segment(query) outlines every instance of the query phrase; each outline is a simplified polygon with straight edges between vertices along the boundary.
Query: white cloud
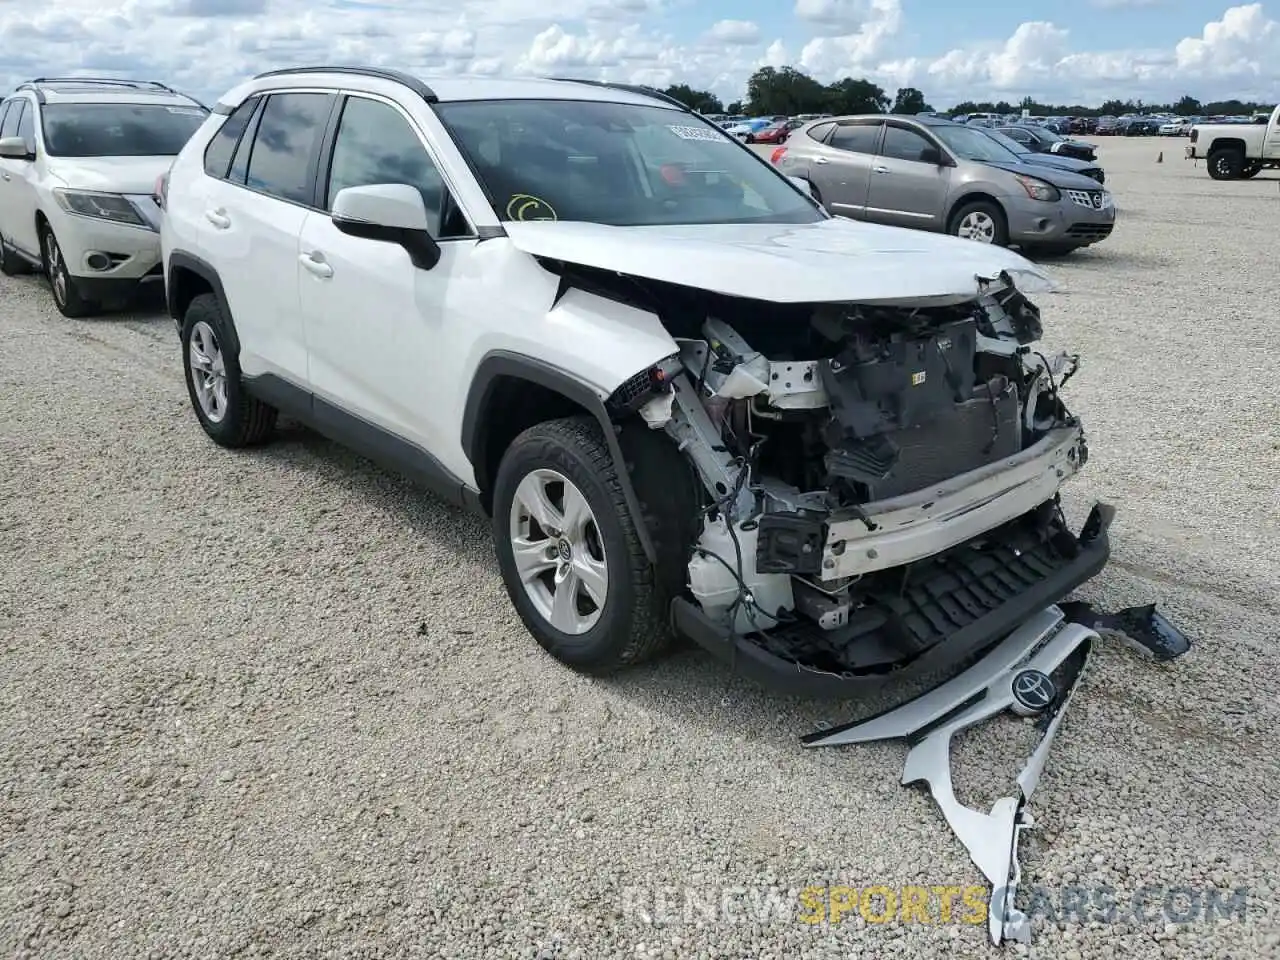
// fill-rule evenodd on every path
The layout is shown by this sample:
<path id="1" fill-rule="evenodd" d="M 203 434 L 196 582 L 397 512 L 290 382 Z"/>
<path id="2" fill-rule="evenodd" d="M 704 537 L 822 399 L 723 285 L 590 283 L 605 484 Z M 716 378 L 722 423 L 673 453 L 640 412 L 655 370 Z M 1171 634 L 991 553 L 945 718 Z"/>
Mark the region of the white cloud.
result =
<path id="1" fill-rule="evenodd" d="M 830 27 L 829 35 L 813 38 L 801 51 L 800 66 L 822 79 L 829 79 L 865 71 L 869 63 L 883 53 L 888 42 L 899 31 L 902 21 L 901 0 L 797 0 L 797 15 L 810 18 Z"/>
<path id="2" fill-rule="evenodd" d="M 714 39 L 730 44 L 739 45 L 748 45 L 758 42 L 760 35 L 760 28 L 755 22 L 739 20 L 721 20 L 714 24 L 710 31 L 710 36 Z"/>
<path id="3" fill-rule="evenodd" d="M 210 101 L 244 77 L 277 67 L 328 62 L 363 62 L 429 74 L 566 74 L 662 85 L 678 81 L 713 90 L 727 101 L 742 97 L 747 77 L 760 66 L 798 65 L 825 83 L 844 75 L 866 76 L 889 90 L 915 85 L 938 107 L 964 99 L 1018 99 L 1027 94 L 1058 102 L 1096 102 L 1113 97 L 1166 101 L 1187 92 L 1204 99 L 1232 96 L 1263 100 L 1280 90 L 1280 25 L 1262 2 L 1224 8 L 1221 16 L 1180 42 L 1155 49 L 1125 45 L 1128 33 L 1111 49 L 1083 48 L 1058 22 L 1032 21 L 1012 26 L 1009 34 L 939 52 L 913 49 L 902 0 L 795 0 L 786 36 L 767 34 L 758 20 L 706 20 L 677 32 L 674 24 L 694 22 L 700 6 L 690 0 L 564 0 L 554 5 L 534 0 L 122 0 L 111 6 L 96 0 L 47 0 L 35 6 L 0 2 L 0 93 L 27 77 L 87 71 L 162 80 Z M 1159 0 L 1091 0 L 1095 4 L 1138 6 Z"/>

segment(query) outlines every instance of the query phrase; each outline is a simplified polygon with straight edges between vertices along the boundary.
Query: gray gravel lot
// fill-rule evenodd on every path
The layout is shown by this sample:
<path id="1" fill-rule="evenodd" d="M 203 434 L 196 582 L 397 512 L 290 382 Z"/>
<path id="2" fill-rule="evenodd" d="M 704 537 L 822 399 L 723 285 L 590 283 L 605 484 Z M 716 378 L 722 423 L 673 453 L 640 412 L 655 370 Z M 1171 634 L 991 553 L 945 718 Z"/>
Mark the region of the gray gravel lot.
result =
<path id="1" fill-rule="evenodd" d="M 691 649 L 617 679 L 593 682 L 556 665 L 525 634 L 502 592 L 485 527 L 298 428 L 265 450 L 237 455 L 213 447 L 189 412 L 173 325 L 155 312 L 75 322 L 58 316 L 41 282 L 0 278 L 0 955 L 7 957 L 574 957 L 807 958 L 984 955 L 986 927 L 961 921 L 869 923 L 854 910 L 836 924 L 803 924 L 792 888 L 826 885 L 976 885 L 981 879 L 924 794 L 900 788 L 901 746 L 803 752 L 796 740 L 819 720 L 852 712 L 765 696 Z M 1072 707 L 1033 805 L 1039 826 L 1024 841 L 1024 889 L 1113 886 L 1122 913 L 1139 887 L 1154 886 L 1146 919 L 1039 918 L 1032 957 L 1280 957 L 1280 760 L 1280 494 L 1280 395 L 1276 391 L 1276 174 L 1219 184 L 1181 158 L 1183 141 L 1103 139 L 1100 154 L 1121 207 L 1119 229 L 1106 243 L 1051 264 L 1065 291 L 1042 300 L 1049 346 L 1078 349 L 1086 362 L 1066 393 L 1090 430 L 1092 462 L 1069 491 L 1077 520 L 1097 496 L 1118 504 L 1114 561 L 1084 595 L 1114 607 L 1158 599 L 1197 643 L 1184 661 L 1158 668 L 1116 642 L 1106 642 Z M 1010 719 L 963 743 L 962 798 L 989 800 L 1009 789 L 1025 731 Z M 1249 887 L 1244 914 L 1176 923 L 1162 913 L 1164 889 Z M 703 904 L 729 900 L 730 915 L 684 911 L 683 890 Z M 774 890 L 798 916 L 756 910 Z"/>

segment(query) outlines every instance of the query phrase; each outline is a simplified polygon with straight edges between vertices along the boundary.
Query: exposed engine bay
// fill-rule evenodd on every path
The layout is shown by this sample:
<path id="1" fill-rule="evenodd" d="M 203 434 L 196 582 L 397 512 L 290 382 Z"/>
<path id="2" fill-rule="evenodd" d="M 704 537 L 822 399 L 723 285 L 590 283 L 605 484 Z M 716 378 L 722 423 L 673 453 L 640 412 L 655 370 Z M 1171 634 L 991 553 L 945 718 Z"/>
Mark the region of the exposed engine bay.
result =
<path id="1" fill-rule="evenodd" d="M 1057 488 L 1083 466 L 1089 456 L 1082 430 L 1058 394 L 1079 366 L 1075 356 L 1047 357 L 1033 346 L 1042 333 L 1038 310 L 1004 277 L 969 302 L 914 306 L 839 303 L 785 306 L 731 298 L 679 300 L 666 290 L 660 315 L 680 352 L 616 394 L 652 428 L 667 431 L 694 467 L 707 496 L 688 564 L 687 584 L 704 631 L 714 625 L 732 644 L 744 640 L 773 658 L 800 668 L 845 677 L 891 673 L 968 627 L 992 629 L 991 615 L 1077 558 L 1081 542 L 1065 528 Z"/>

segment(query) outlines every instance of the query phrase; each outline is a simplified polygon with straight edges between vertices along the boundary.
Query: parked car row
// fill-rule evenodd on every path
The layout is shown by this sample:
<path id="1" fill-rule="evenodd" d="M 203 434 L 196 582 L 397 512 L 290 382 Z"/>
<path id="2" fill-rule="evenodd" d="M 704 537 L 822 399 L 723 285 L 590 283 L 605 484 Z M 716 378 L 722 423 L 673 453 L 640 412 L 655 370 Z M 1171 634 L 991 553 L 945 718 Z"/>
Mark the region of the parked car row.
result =
<path id="1" fill-rule="evenodd" d="M 606 674 L 656 656 L 677 631 L 757 680 L 790 692 L 844 699 L 959 665 L 1092 577 L 1108 561 L 1107 516 L 1098 506 L 1077 536 L 1056 507 L 1059 488 L 1088 460 L 1082 428 L 1056 392 L 1076 360 L 1035 352 L 1043 327 L 1029 296 L 1053 286 L 1042 267 L 994 245 L 1012 236 L 1075 243 L 1083 229 L 1106 234 L 1115 214 L 1097 182 L 1050 166 L 1023 164 L 982 130 L 880 117 L 812 122 L 788 149 L 830 206 L 914 224 L 937 218 L 987 245 L 832 216 L 778 169 L 662 93 L 604 82 L 457 77 L 433 81 L 378 68 L 315 67 L 265 72 L 226 91 L 211 111 L 159 85 L 35 81 L 4 104 L 0 219 L 6 270 L 44 269 L 63 314 L 81 315 L 106 281 L 162 277 L 194 419 L 215 444 L 237 449 L 267 442 L 284 414 L 488 518 L 507 595 L 530 633 L 551 656 L 583 673 Z"/>

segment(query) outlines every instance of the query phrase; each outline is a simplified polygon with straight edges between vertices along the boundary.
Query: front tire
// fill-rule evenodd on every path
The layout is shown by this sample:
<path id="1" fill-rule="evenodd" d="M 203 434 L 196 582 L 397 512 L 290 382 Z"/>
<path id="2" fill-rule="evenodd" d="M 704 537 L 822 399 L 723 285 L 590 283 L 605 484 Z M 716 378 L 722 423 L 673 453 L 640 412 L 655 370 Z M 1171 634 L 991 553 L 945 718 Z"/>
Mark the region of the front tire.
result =
<path id="1" fill-rule="evenodd" d="M 69 271 L 59 245 L 51 227 L 46 224 L 41 233 L 43 258 L 46 276 L 49 281 L 55 305 L 64 316 L 73 319 L 80 319 L 91 315 L 98 310 L 98 304 L 82 295 L 79 284 Z"/>
<path id="2" fill-rule="evenodd" d="M 636 519 L 628 509 L 618 472 L 599 424 L 592 417 L 580 416 L 539 423 L 520 434 L 505 452 L 497 474 L 494 491 L 493 530 L 500 570 L 508 593 L 525 626 L 543 648 L 561 662 L 582 673 L 606 674 L 645 660 L 665 646 L 670 637 L 664 597 L 639 539 Z"/>
<path id="3" fill-rule="evenodd" d="M 1232 180 L 1240 178 L 1244 168 L 1244 158 L 1241 152 L 1236 148 L 1215 150 L 1208 156 L 1208 170 L 1211 177 L 1216 180 Z"/>
<path id="4" fill-rule="evenodd" d="M 992 201 L 978 200 L 963 205 L 954 212 L 948 226 L 948 233 L 961 238 L 999 246 L 1008 246 L 1008 229 L 1004 211 Z"/>
<path id="5" fill-rule="evenodd" d="M 201 294 L 192 300 L 185 313 L 181 336 L 185 375 L 190 401 L 201 425 L 210 438 L 223 447 L 240 448 L 265 442 L 272 435 L 278 416 L 276 409 L 249 395 L 244 388 L 237 356 L 230 348 L 230 324 L 214 294 Z"/>

